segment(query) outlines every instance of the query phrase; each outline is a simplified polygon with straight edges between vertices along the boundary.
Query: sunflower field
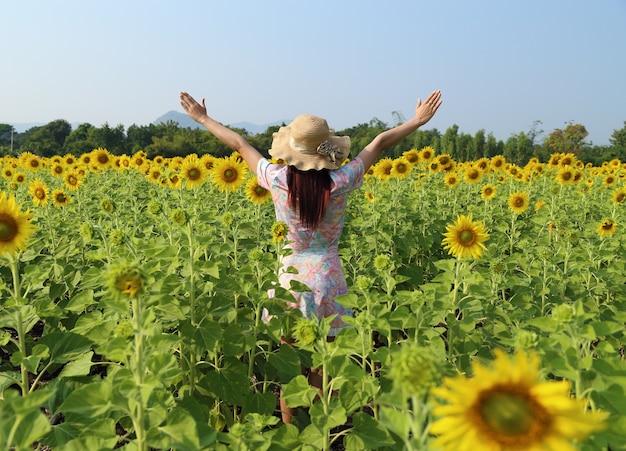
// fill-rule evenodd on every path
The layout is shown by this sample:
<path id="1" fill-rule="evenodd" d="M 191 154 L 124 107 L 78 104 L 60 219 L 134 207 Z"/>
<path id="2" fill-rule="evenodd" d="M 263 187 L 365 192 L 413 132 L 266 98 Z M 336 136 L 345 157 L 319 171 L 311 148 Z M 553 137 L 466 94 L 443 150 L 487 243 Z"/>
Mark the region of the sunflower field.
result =
<path id="1" fill-rule="evenodd" d="M 271 199 L 236 153 L 229 157 L 146 158 L 145 154 L 114 156 L 101 147 L 81 156 L 38 157 L 29 153 L 1 159 L 0 210 L 0 448 L 17 450 L 200 449 L 283 450 L 347 449 L 352 450 L 625 450 L 626 445 L 626 378 L 625 347 L 626 299 L 626 164 L 616 159 L 599 166 L 585 165 L 572 154 L 554 154 L 547 163 L 533 160 L 521 168 L 499 156 L 461 163 L 428 147 L 408 150 L 397 159 L 381 158 L 365 177 L 363 187 L 351 194 L 339 251 L 350 291 L 337 300 L 354 311 L 347 327 L 331 343 L 325 339 L 330 322 L 306 320 L 287 305 L 291 294 L 278 286 L 279 256 L 287 251 L 284 224 L 276 223 Z M 326 376 L 320 391 L 310 386 L 303 368 L 321 368 Z M 281 423 L 279 396 L 298 412 L 291 425 Z M 295 345 L 282 344 L 281 335 L 294 336 Z"/>

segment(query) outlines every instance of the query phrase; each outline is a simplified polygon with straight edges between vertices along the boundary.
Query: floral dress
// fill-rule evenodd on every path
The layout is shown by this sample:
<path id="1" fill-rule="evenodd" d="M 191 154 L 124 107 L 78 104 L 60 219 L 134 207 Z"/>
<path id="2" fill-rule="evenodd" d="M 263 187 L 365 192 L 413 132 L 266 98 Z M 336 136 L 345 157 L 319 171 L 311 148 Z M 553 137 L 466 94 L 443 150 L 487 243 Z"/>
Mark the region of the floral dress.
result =
<path id="1" fill-rule="evenodd" d="M 339 330 L 346 326 L 341 317 L 345 315 L 351 316 L 353 312 L 334 301 L 336 296 L 347 293 L 347 284 L 338 253 L 338 243 L 343 229 L 348 196 L 351 191 L 360 187 L 363 183 L 364 167 L 362 162 L 358 157 L 338 169 L 330 172 L 332 182 L 330 198 L 323 220 L 316 230 L 307 229 L 300 224 L 298 213 L 290 208 L 288 201 L 287 166 L 272 164 L 266 159 L 260 159 L 257 169 L 258 184 L 271 192 L 275 208 L 276 220 L 286 223 L 289 229 L 286 239 L 290 243 L 286 246 L 293 250 L 291 255 L 282 257 L 281 263 L 285 269 L 292 266 L 298 270 L 297 274 L 282 272 L 279 276 L 279 281 L 282 287 L 289 288 L 291 280 L 296 280 L 310 287 L 311 292 L 292 292 L 304 317 L 309 318 L 322 318 L 337 314 L 331 325 L 330 336 L 336 335 Z"/>

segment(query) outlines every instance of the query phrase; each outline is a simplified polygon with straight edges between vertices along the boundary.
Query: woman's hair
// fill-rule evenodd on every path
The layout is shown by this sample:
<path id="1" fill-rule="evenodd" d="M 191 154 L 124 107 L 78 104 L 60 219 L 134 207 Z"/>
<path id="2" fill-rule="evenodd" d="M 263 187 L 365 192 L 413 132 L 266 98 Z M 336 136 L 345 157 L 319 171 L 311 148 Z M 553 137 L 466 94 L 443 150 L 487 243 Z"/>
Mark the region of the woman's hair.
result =
<path id="1" fill-rule="evenodd" d="M 300 223 L 307 228 L 313 230 L 317 228 L 321 222 L 326 210 L 327 205 L 330 197 L 331 181 L 330 173 L 328 169 L 302 171 L 293 166 L 289 166 L 287 174 L 288 194 L 288 200 L 289 204 L 294 210 L 299 212 Z"/>

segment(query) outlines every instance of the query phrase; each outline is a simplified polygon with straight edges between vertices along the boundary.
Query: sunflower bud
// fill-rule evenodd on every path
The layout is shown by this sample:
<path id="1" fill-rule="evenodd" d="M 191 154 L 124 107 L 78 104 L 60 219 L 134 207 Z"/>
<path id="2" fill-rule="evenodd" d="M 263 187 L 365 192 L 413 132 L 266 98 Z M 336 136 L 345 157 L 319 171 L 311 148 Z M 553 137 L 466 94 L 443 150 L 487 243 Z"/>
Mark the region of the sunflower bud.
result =
<path id="1" fill-rule="evenodd" d="M 111 266 L 109 270 L 107 287 L 110 294 L 119 299 L 123 299 L 134 298 L 142 294 L 145 290 L 147 278 L 139 264 L 126 262 Z"/>
<path id="2" fill-rule="evenodd" d="M 309 348 L 313 346 L 322 335 L 319 324 L 314 320 L 302 318 L 295 323 L 293 330 L 294 337 L 299 346 L 303 348 Z"/>
<path id="3" fill-rule="evenodd" d="M 171 212 L 170 217 L 171 221 L 176 224 L 180 226 L 182 226 L 186 225 L 189 219 L 188 214 L 183 210 L 179 208 Z"/>
<path id="4" fill-rule="evenodd" d="M 436 384 L 439 373 L 434 357 L 425 349 L 414 343 L 404 342 L 393 352 L 388 376 L 393 382 L 394 389 L 399 391 L 405 396 L 409 397 L 414 395 L 421 396 L 425 394 L 430 388 Z"/>
<path id="5" fill-rule="evenodd" d="M 82 223 L 79 229 L 79 232 L 83 239 L 87 241 L 91 240 L 93 237 L 93 228 L 91 224 L 87 222 L 83 223 Z"/>
<path id="6" fill-rule="evenodd" d="M 385 254 L 378 254 L 374 259 L 374 265 L 375 269 L 379 272 L 383 272 L 388 270 L 391 269 L 391 260 L 389 256 Z"/>
<path id="7" fill-rule="evenodd" d="M 572 322 L 575 317 L 575 310 L 573 306 L 568 304 L 560 304 L 553 307 L 552 312 L 552 317 L 557 321 L 561 323 L 567 323 Z"/>
<path id="8" fill-rule="evenodd" d="M 160 202 L 154 199 L 152 199 L 152 200 L 148 202 L 147 207 L 148 212 L 154 215 L 158 215 L 162 210 L 162 206 Z"/>

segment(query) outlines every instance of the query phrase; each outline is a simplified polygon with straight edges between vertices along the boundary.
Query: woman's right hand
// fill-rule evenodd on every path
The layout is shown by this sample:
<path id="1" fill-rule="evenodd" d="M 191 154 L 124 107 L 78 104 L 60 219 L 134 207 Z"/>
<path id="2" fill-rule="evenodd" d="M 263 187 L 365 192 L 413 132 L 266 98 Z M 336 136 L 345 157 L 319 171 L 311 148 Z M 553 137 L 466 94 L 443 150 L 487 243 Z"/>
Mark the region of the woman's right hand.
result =
<path id="1" fill-rule="evenodd" d="M 439 107 L 442 103 L 441 96 L 441 91 L 437 90 L 431 93 L 423 104 L 419 98 L 415 111 L 415 116 L 422 125 L 428 122 L 434 115 Z"/>

